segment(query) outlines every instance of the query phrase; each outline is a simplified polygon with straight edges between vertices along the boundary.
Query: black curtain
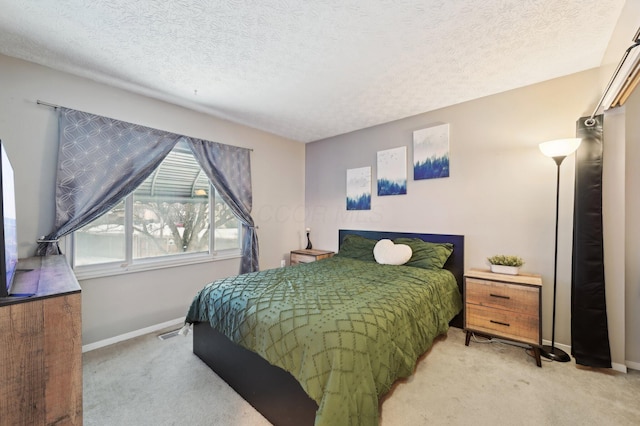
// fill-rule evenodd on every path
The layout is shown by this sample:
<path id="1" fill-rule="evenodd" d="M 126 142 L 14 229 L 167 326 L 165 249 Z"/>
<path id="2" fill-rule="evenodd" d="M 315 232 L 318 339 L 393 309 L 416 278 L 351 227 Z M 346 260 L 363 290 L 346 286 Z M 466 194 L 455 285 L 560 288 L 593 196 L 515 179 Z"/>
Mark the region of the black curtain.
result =
<path id="1" fill-rule="evenodd" d="M 577 121 L 577 137 L 582 138 L 582 142 L 576 153 L 576 165 L 574 213 L 571 309 L 571 328 L 572 352 L 577 364 L 600 368 L 611 368 L 611 360 L 606 307 L 604 265 L 602 210 L 603 129 L 603 115 L 598 115 L 595 119 L 595 124 L 591 126 L 585 125 L 586 116 Z"/>

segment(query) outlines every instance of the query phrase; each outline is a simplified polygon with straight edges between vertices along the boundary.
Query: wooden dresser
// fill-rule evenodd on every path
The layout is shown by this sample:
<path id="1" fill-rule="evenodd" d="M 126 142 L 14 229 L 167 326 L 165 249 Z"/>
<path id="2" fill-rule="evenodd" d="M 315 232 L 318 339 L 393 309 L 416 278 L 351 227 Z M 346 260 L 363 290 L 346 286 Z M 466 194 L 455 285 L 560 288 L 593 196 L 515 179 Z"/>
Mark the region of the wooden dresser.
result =
<path id="1" fill-rule="evenodd" d="M 82 425 L 82 352 L 81 329 L 81 288 L 63 255 L 20 259 L 12 293 L 36 293 L 32 296 L 23 298 L 13 297 L 0 299 L 0 425 L 57 425 Z"/>
<path id="2" fill-rule="evenodd" d="M 301 263 L 308 263 L 327 258 L 334 256 L 334 251 L 330 251 L 311 249 L 301 249 L 299 250 L 294 250 L 290 252 L 290 264 L 295 265 Z"/>
<path id="3" fill-rule="evenodd" d="M 541 343 L 541 293 L 542 281 L 540 275 L 534 274 L 528 274 L 510 275 L 493 273 L 487 270 L 472 270 L 465 274 L 464 328 L 466 332 L 466 339 L 465 343 L 468 347 L 473 332 L 528 344 L 532 347 L 537 366 L 541 367 L 540 351 Z"/>

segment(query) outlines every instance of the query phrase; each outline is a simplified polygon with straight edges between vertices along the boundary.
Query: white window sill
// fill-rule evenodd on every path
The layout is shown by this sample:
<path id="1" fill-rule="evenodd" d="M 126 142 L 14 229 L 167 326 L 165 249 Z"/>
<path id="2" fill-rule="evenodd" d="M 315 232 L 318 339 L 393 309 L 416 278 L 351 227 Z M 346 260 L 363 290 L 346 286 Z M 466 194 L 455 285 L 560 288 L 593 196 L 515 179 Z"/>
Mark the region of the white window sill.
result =
<path id="1" fill-rule="evenodd" d="M 117 262 L 99 265 L 81 266 L 74 268 L 74 273 L 79 281 L 84 280 L 119 275 L 184 266 L 232 259 L 241 258 L 241 254 L 239 250 L 230 250 L 226 252 L 219 252 L 214 255 L 208 254 L 199 254 L 174 256 L 161 259 L 157 259 L 139 260 L 132 264 L 121 263 Z"/>

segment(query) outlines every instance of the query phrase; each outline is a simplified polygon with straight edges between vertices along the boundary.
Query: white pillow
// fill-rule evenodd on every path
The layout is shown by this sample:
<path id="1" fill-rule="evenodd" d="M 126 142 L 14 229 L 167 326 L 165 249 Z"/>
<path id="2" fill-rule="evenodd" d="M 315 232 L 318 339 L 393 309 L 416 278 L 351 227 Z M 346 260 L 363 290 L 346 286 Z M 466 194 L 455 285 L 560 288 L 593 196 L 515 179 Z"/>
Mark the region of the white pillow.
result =
<path id="1" fill-rule="evenodd" d="M 410 246 L 403 244 L 394 244 L 390 239 L 381 239 L 376 244 L 373 250 L 374 257 L 377 263 L 381 264 L 398 265 L 402 265 L 409 261 L 412 255 L 412 250 Z"/>

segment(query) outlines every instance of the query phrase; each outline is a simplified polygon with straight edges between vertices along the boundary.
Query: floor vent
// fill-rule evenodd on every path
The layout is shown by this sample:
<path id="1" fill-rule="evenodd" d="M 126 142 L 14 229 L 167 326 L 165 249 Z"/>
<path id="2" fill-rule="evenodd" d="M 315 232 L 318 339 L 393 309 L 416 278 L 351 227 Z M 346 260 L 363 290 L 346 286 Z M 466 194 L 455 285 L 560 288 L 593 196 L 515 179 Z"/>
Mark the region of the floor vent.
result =
<path id="1" fill-rule="evenodd" d="M 177 329 L 172 331 L 158 335 L 158 338 L 161 340 L 166 340 L 176 336 L 178 336 L 180 329 Z"/>

